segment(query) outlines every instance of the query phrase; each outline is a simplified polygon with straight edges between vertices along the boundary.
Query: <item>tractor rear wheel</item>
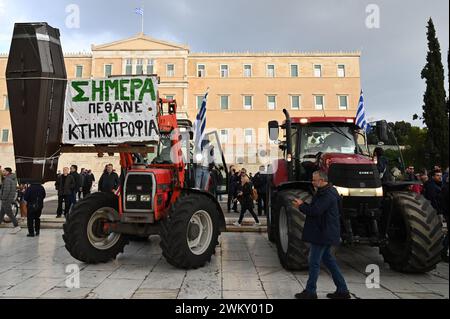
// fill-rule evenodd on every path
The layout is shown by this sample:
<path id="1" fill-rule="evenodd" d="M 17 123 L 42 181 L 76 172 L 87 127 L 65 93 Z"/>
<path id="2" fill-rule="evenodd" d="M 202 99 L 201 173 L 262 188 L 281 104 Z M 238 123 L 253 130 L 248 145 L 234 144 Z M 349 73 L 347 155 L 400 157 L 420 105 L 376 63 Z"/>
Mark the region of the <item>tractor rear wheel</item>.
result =
<path id="1" fill-rule="evenodd" d="M 276 241 L 276 235 L 275 237 L 276 229 L 276 224 L 274 220 L 273 219 L 272 198 L 272 194 L 270 186 L 269 187 L 266 194 L 266 199 L 264 202 L 265 208 L 264 206 L 264 211 L 266 215 L 267 221 L 267 230 L 268 240 L 273 243 L 277 242 Z"/>
<path id="2" fill-rule="evenodd" d="M 77 203 L 72 208 L 63 227 L 64 231 L 63 237 L 66 248 L 73 257 L 80 261 L 92 264 L 101 263 L 105 263 L 115 258 L 119 253 L 123 252 L 124 248 L 128 243 L 126 236 L 118 233 L 106 233 L 103 227 L 105 223 L 110 222 L 117 221 L 118 217 L 118 199 L 114 194 L 104 193 L 95 193 Z"/>
<path id="3" fill-rule="evenodd" d="M 203 266 L 210 261 L 213 254 L 215 254 L 215 250 L 220 232 L 219 229 L 219 213 L 215 204 L 212 200 L 204 194 L 182 194 L 178 200 L 174 204 L 168 217 L 161 222 L 160 229 L 161 245 L 163 255 L 170 264 L 176 267 L 184 269 L 196 269 Z"/>
<path id="4" fill-rule="evenodd" d="M 437 263 L 441 262 L 441 254 L 443 246 L 443 239 L 442 224 L 439 217 L 429 201 L 425 199 L 422 195 L 410 192 L 392 192 L 390 195 L 393 201 L 390 224 L 387 231 L 388 237 L 388 245 L 379 249 L 382 255 L 391 268 L 399 272 L 412 273 L 423 273 L 434 269 Z"/>
<path id="5" fill-rule="evenodd" d="M 306 270 L 308 267 L 308 262 L 309 248 L 306 243 L 302 241 L 303 232 L 306 216 L 292 205 L 292 202 L 295 198 L 310 202 L 311 196 L 308 192 L 301 190 L 287 190 L 279 193 L 277 197 L 276 210 L 273 216 L 276 222 L 277 229 L 275 233 L 278 254 L 280 262 L 285 269 L 290 270 Z"/>

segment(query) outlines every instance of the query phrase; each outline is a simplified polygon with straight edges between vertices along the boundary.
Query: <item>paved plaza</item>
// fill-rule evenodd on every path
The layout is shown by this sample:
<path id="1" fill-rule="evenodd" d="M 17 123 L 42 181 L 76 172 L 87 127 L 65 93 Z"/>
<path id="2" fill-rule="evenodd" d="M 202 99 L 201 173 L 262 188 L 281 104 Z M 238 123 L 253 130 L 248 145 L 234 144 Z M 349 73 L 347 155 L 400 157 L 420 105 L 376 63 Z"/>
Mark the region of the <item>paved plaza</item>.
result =
<path id="1" fill-rule="evenodd" d="M 191 298 L 198 299 L 210 298 L 219 299 L 251 298 L 272 299 L 292 299 L 295 293 L 302 291 L 306 284 L 307 272 L 288 272 L 280 266 L 274 244 L 270 243 L 263 233 L 222 233 L 215 255 L 206 267 L 196 270 L 186 271 L 177 269 L 168 264 L 162 256 L 158 236 L 153 236 L 146 242 L 132 242 L 116 260 L 106 264 L 88 265 L 73 259 L 65 249 L 61 229 L 44 229 L 39 238 L 27 238 L 25 229 L 16 235 L 10 235 L 9 230 L 2 228 L 0 232 L 0 298 L 94 298 L 187 299 Z M 362 247 L 342 247 L 336 253 L 349 287 L 354 298 L 368 299 L 449 298 L 449 268 L 447 263 L 440 263 L 435 270 L 427 274 L 413 275 L 400 274 L 390 270 L 378 253 L 378 248 Z M 378 265 L 380 269 L 380 289 L 370 289 L 366 288 L 366 267 L 371 264 Z M 332 280 L 323 270 L 318 283 L 318 298 L 325 298 L 326 293 L 334 291 Z M 80 273 L 80 288 L 67 288 L 66 284 L 69 273 L 65 271 L 73 268 L 73 264 L 79 265 Z"/>

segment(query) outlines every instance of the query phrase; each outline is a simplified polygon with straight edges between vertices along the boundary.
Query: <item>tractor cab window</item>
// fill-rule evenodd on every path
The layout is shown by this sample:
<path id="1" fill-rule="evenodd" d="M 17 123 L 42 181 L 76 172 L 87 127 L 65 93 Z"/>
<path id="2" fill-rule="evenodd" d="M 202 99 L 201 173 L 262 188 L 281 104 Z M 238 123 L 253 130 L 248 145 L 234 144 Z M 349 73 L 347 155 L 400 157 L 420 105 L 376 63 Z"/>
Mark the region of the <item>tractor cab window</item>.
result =
<path id="1" fill-rule="evenodd" d="M 173 164 L 171 157 L 171 140 L 170 135 L 161 135 L 160 140 L 160 142 L 158 148 L 158 155 L 153 159 L 152 163 L 155 164 Z"/>
<path id="2" fill-rule="evenodd" d="M 358 153 L 358 148 L 355 137 L 354 131 L 349 126 L 339 126 L 331 125 L 326 127 L 322 126 L 316 126 L 304 127 L 302 131 L 300 146 L 301 144 L 300 159 L 302 161 L 315 161 L 317 154 L 324 153 L 332 153 L 353 154 Z"/>
<path id="3" fill-rule="evenodd" d="M 356 138 L 357 142 L 358 149 L 358 153 L 367 156 L 371 156 L 371 155 L 368 148 L 366 136 L 364 130 L 356 130 L 355 133 Z"/>
<path id="4" fill-rule="evenodd" d="M 224 155 L 218 134 L 215 130 L 214 132 L 206 133 L 205 137 L 209 142 L 210 147 L 212 147 L 214 151 L 213 154 L 213 165 L 210 165 L 211 169 L 211 173 L 213 189 L 210 191 L 215 195 L 227 194 L 228 177 L 228 173 Z"/>

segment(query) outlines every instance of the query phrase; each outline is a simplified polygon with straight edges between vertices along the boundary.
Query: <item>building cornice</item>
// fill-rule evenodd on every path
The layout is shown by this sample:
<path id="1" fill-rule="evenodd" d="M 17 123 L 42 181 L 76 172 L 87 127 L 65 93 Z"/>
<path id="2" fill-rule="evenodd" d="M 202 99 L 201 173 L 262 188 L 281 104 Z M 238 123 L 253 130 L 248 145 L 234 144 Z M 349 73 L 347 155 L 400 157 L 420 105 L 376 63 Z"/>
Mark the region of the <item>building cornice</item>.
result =
<path id="1" fill-rule="evenodd" d="M 210 52 L 190 52 L 190 54 L 188 50 L 187 58 L 209 58 L 244 57 L 248 58 L 255 57 L 324 57 L 361 57 L 361 51 L 347 51 L 325 52 L 316 51 L 312 52 L 242 52 L 222 52 L 218 53 Z M 98 52 L 65 52 L 64 55 L 65 58 L 91 58 Z M 8 58 L 8 53 L 0 53 L 0 58 Z M 115 52 L 126 51 L 130 52 L 134 50 L 126 49 L 128 50 L 114 50 Z M 160 51 L 168 51 L 166 50 L 157 50 Z"/>
<path id="2" fill-rule="evenodd" d="M 349 51 L 323 52 L 319 51 L 307 52 L 299 52 L 296 51 L 292 52 L 222 52 L 218 53 L 210 52 L 206 52 L 190 53 L 189 57 L 195 58 L 214 57 L 361 57 L 361 51 Z"/>

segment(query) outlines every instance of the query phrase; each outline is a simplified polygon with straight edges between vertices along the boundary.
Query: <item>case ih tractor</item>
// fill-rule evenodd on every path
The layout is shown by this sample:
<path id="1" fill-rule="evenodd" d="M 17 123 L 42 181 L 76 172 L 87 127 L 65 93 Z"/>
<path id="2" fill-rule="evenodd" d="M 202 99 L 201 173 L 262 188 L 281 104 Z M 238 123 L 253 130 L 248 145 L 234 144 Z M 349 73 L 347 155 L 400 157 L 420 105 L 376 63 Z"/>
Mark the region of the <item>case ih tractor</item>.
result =
<path id="1" fill-rule="evenodd" d="M 341 217 L 341 237 L 344 244 L 363 244 L 378 247 L 385 261 L 397 272 L 420 273 L 432 270 L 441 259 L 443 231 L 440 219 L 431 205 L 423 196 L 410 191 L 411 182 L 382 182 L 375 161 L 371 158 L 366 141 L 366 134 L 357 127 L 353 118 L 324 117 L 318 118 L 291 118 L 287 110 L 283 110 L 286 120 L 281 126 L 285 134 L 285 140 L 278 141 L 280 124 L 274 120 L 269 123 L 270 139 L 278 142 L 284 153 L 284 158 L 275 161 L 267 188 L 268 236 L 271 241 L 276 243 L 280 262 L 286 269 L 299 270 L 308 268 L 308 245 L 302 241 L 302 233 L 305 221 L 305 215 L 291 205 L 294 197 L 310 202 L 313 191 L 311 181 L 314 170 L 322 170 L 328 173 L 329 180 L 337 189 L 342 198 Z M 387 140 L 387 122 L 381 121 L 377 130 L 380 141 Z"/>
<path id="2" fill-rule="evenodd" d="M 167 261 L 174 266 L 187 269 L 200 267 L 210 260 L 215 251 L 220 233 L 225 230 L 225 220 L 221 207 L 212 193 L 193 188 L 192 125 L 190 121 L 177 119 L 177 104 L 175 100 L 165 100 L 157 98 L 157 92 L 152 91 L 156 108 L 150 107 L 140 112 L 145 119 L 157 124 L 158 141 L 132 143 L 121 143 L 102 145 L 70 144 L 62 145 L 64 111 L 68 111 L 75 115 L 73 108 L 64 108 L 67 83 L 67 76 L 59 36 L 59 30 L 51 27 L 46 23 L 20 23 L 15 25 L 6 74 L 10 104 L 17 174 L 23 183 L 42 183 L 55 181 L 60 153 L 120 153 L 121 175 L 119 193 L 94 193 L 80 201 L 72 207 L 64 225 L 63 237 L 67 249 L 74 258 L 87 263 L 103 263 L 115 258 L 132 238 L 145 238 L 153 234 L 160 234 L 162 252 Z M 206 134 L 209 145 L 214 147 L 215 163 L 223 167 L 224 185 L 216 185 L 215 193 L 227 194 L 226 167 L 217 132 Z M 110 121 L 114 120 L 114 114 L 107 112 L 111 117 Z M 132 100 L 129 96 L 118 100 Z"/>

